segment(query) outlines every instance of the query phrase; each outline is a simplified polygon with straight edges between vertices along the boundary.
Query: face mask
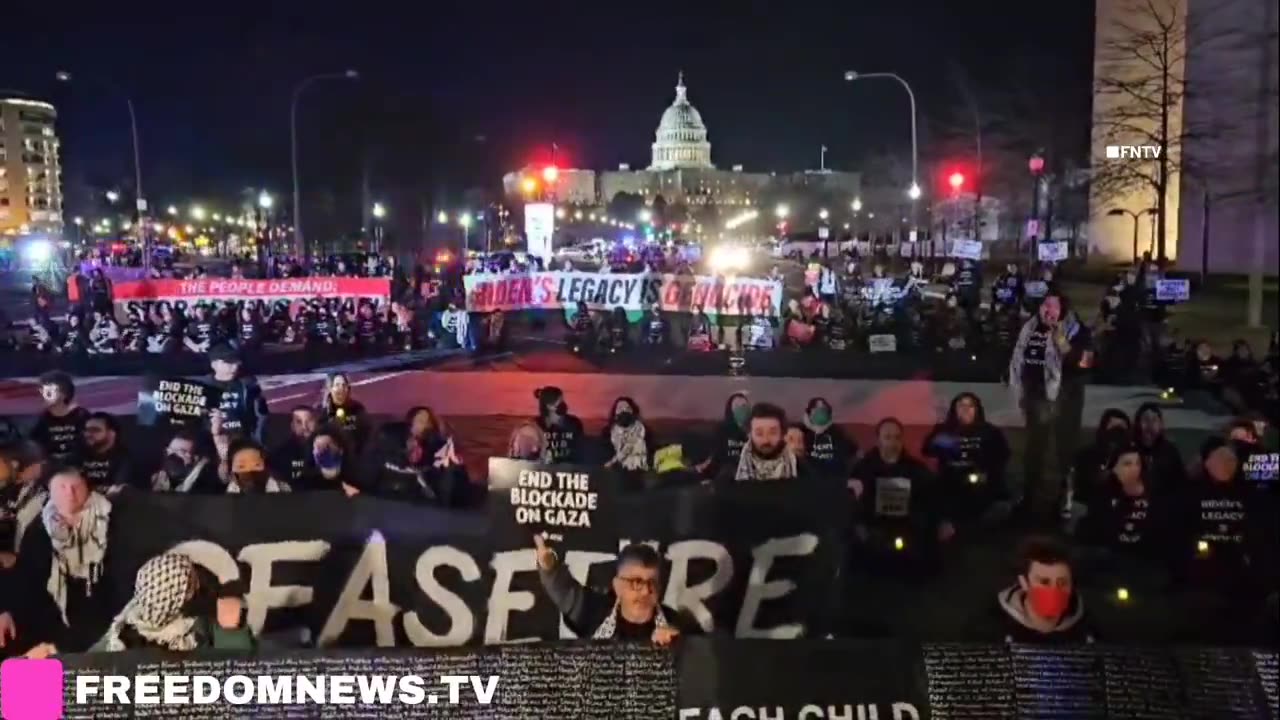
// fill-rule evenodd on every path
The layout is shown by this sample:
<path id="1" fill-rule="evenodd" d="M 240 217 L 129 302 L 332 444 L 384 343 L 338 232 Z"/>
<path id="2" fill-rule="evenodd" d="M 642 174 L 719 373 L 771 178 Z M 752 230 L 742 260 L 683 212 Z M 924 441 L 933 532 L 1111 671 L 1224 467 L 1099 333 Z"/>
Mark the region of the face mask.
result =
<path id="1" fill-rule="evenodd" d="M 830 423 L 831 419 L 831 411 L 824 407 L 816 407 L 810 414 L 810 420 L 812 424 L 819 426 L 824 426 Z"/>
<path id="2" fill-rule="evenodd" d="M 246 471 L 234 473 L 238 484 L 243 490 L 259 490 L 263 488 L 268 478 L 268 473 L 264 470 L 257 470 L 253 471 Z"/>
<path id="3" fill-rule="evenodd" d="M 746 405 L 732 407 L 731 414 L 735 422 L 740 425 L 745 426 L 750 416 L 750 408 Z"/>
<path id="4" fill-rule="evenodd" d="M 634 414 L 628 411 L 623 411 L 616 414 L 615 419 L 616 424 L 622 427 L 629 427 L 634 424 L 636 419 Z"/>
<path id="5" fill-rule="evenodd" d="M 317 467 L 323 470 L 335 470 L 340 468 L 342 463 L 342 454 L 332 449 L 326 449 L 315 454 L 314 457 Z"/>
<path id="6" fill-rule="evenodd" d="M 171 478 L 178 478 L 185 477 L 191 467 L 184 458 L 174 454 L 168 454 L 165 458 L 163 464 L 163 471 Z"/>
<path id="7" fill-rule="evenodd" d="M 1055 620 L 1062 617 L 1068 607 L 1071 596 L 1069 591 L 1055 587 L 1034 586 L 1029 589 L 1028 594 L 1029 603 L 1032 610 L 1036 615 L 1042 618 Z"/>

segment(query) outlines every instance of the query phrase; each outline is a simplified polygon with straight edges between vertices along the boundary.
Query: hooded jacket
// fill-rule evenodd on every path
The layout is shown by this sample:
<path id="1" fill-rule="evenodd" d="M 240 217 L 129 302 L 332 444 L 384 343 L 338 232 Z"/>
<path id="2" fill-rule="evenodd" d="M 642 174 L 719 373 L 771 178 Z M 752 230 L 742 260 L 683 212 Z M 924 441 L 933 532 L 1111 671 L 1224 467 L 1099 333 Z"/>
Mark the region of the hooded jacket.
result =
<path id="1" fill-rule="evenodd" d="M 923 442 L 922 455 L 937 460 L 941 499 L 947 507 L 967 506 L 973 503 L 983 505 L 1006 495 L 1005 472 L 1010 456 L 1010 450 L 1003 432 L 986 420 L 984 405 L 976 395 L 966 392 L 958 395 L 951 401 L 945 421 L 935 426 Z M 957 403 L 966 398 L 973 402 L 976 410 L 974 421 L 968 425 L 962 424 L 957 415 Z"/>
<path id="2" fill-rule="evenodd" d="M 1103 412 L 1096 429 L 1093 443 L 1079 450 L 1076 454 L 1073 470 L 1074 476 L 1074 499 L 1090 507 L 1096 502 L 1102 490 L 1107 472 L 1107 464 L 1113 452 L 1128 440 L 1128 433 L 1123 430 L 1108 434 L 1107 425 L 1113 419 L 1123 419 L 1127 424 L 1128 418 L 1124 412 L 1111 407 Z"/>
<path id="3" fill-rule="evenodd" d="M 999 630 L 996 639 L 1009 643 L 1023 643 L 1046 644 L 1093 642 L 1094 635 L 1086 617 L 1083 600 L 1078 593 L 1073 593 L 1070 603 L 1058 623 L 1051 632 L 1046 633 L 1034 628 L 1030 621 L 1027 606 L 1027 593 L 1017 583 L 997 593 L 996 608 Z"/>
<path id="4" fill-rule="evenodd" d="M 1153 491 L 1160 494 L 1185 492 L 1188 485 L 1187 469 L 1179 451 L 1167 438 L 1163 431 L 1150 446 L 1145 443 L 1141 428 L 1141 419 L 1144 414 L 1151 412 L 1163 417 L 1160 409 L 1155 403 L 1144 403 L 1137 411 L 1134 417 L 1134 439 L 1141 452 L 1143 463 Z"/>
<path id="5" fill-rule="evenodd" d="M 731 407 L 734 399 L 740 397 L 746 399 L 745 393 L 734 393 L 727 398 L 724 407 L 722 421 L 717 427 L 709 449 L 708 464 L 703 474 L 709 477 L 716 478 L 724 467 L 735 467 L 747 442 L 748 438 L 745 429 L 735 420 Z"/>

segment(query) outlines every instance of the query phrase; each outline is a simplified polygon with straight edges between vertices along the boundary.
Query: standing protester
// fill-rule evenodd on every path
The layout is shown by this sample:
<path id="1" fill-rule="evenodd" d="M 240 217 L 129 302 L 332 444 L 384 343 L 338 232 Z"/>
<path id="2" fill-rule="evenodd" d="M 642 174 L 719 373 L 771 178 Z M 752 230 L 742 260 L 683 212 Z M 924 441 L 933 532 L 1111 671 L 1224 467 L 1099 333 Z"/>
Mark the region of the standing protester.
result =
<path id="1" fill-rule="evenodd" d="M 212 375 L 206 382 L 220 391 L 221 396 L 218 408 L 222 415 L 222 431 L 229 435 L 243 435 L 261 441 L 269 413 L 266 400 L 255 378 L 240 375 L 241 358 L 236 350 L 227 345 L 217 345 L 209 351 Z"/>
<path id="2" fill-rule="evenodd" d="M 1023 548 L 1017 583 L 997 593 L 997 612 L 1000 630 L 997 636 L 1005 642 L 1044 644 L 1092 642 L 1093 638 L 1086 616 L 1083 598 L 1076 592 L 1072 564 L 1067 551 L 1052 540 L 1032 537 Z"/>
<path id="3" fill-rule="evenodd" d="M 564 399 L 562 389 L 548 385 L 534 392 L 538 402 L 539 414 L 535 421 L 545 437 L 547 452 L 551 463 L 578 463 L 583 462 L 584 431 L 582 421 L 577 417 L 568 413 L 568 406 Z"/>
<path id="4" fill-rule="evenodd" d="M 707 458 L 697 466 L 697 470 L 705 476 L 713 478 L 718 476 L 724 467 L 735 467 L 747 440 L 746 428 L 751 415 L 751 405 L 745 393 L 738 392 L 731 395 L 726 399 L 722 422 L 718 425 L 710 446 Z"/>
<path id="5" fill-rule="evenodd" d="M 808 463 L 815 474 L 840 479 L 846 479 L 858 452 L 857 444 L 834 422 L 831 404 L 825 397 L 813 397 L 806 404 L 803 426 L 808 437 Z"/>
<path id="6" fill-rule="evenodd" d="M 996 502 L 1007 498 L 1006 469 L 1011 453 L 1003 431 L 986 420 L 983 403 L 974 393 L 963 392 L 953 399 L 943 423 L 936 425 L 923 442 L 923 455 L 938 460 L 939 500 L 942 506 L 949 508 L 957 521 L 968 526 L 985 518 Z"/>
<path id="7" fill-rule="evenodd" d="M 660 646 L 669 646 L 682 632 L 692 634 L 699 630 L 695 622 L 660 604 L 661 590 L 661 559 L 653 548 L 639 543 L 626 546 L 618 555 L 615 574 L 610 589 L 602 591 L 580 585 L 541 536 L 534 536 L 536 561 L 543 587 L 570 629 L 579 636 L 597 640 L 650 642 Z"/>
<path id="8" fill-rule="evenodd" d="M 752 407 L 747 427 L 748 443 L 741 449 L 735 465 L 726 465 L 719 476 L 721 484 L 746 481 L 766 481 L 796 479 L 800 473 L 799 460 L 785 444 L 785 413 L 780 407 L 767 403 L 758 403 Z"/>
<path id="9" fill-rule="evenodd" d="M 1186 465 L 1176 446 L 1166 438 L 1162 412 L 1158 405 L 1151 403 L 1145 403 L 1139 407 L 1135 415 L 1134 439 L 1142 455 L 1143 464 L 1153 489 L 1161 493 L 1184 493 L 1188 483 Z"/>
<path id="10" fill-rule="evenodd" d="M 225 492 L 233 494 L 282 493 L 291 492 L 291 486 L 271 476 L 266 463 L 266 454 L 261 447 L 251 439 L 242 438 L 233 442 L 228 453 L 229 480 Z"/>
<path id="11" fill-rule="evenodd" d="M 288 437 L 270 453 L 269 464 L 275 476 L 285 480 L 290 486 L 301 490 L 312 487 L 316 480 L 317 471 L 312 458 L 312 439 L 317 431 L 318 424 L 316 411 L 309 406 L 301 405 L 293 408 L 290 415 L 290 428 Z"/>
<path id="12" fill-rule="evenodd" d="M 1061 321 L 1061 297 L 1050 295 L 1045 297 L 1036 316 L 1026 322 L 1020 333 L 1010 360 L 1008 380 L 1015 399 L 1023 412 L 1027 430 L 1024 473 L 1023 512 L 1027 519 L 1036 524 L 1048 524 L 1056 513 L 1061 489 L 1061 480 L 1044 469 L 1050 441 L 1069 443 L 1070 438 L 1053 438 L 1056 421 L 1056 405 L 1062 385 L 1064 359 L 1073 348 Z M 1056 455 L 1065 455 L 1060 449 Z"/>
<path id="13" fill-rule="evenodd" d="M 105 412 L 90 413 L 85 423 L 83 433 L 85 448 L 77 464 L 93 489 L 110 493 L 116 492 L 124 486 L 131 486 L 141 489 L 148 489 L 146 476 L 136 472 L 129 454 L 123 443 L 119 424 L 115 417 Z"/>
<path id="14" fill-rule="evenodd" d="M 115 610 L 112 593 L 113 583 L 104 580 L 109 574 L 109 530 L 112 505 L 104 496 L 92 490 L 85 477 L 75 468 L 67 468 L 55 472 L 50 480 L 49 501 L 43 508 L 39 522 L 34 522 L 24 535 L 16 568 L 15 594 L 10 598 L 8 623 L 15 627 L 24 645 L 35 645 L 32 656 L 45 657 L 56 652 L 80 652 L 91 646 L 108 626 Z M 0 627 L 7 623 L 4 616 L 0 616 Z"/>
<path id="15" fill-rule="evenodd" d="M 1055 426 L 1055 455 L 1057 463 L 1057 470 L 1065 475 L 1071 468 L 1083 421 L 1086 388 L 1094 365 L 1094 350 L 1092 332 L 1062 295 L 1051 287 L 1046 297 L 1058 298 L 1061 306 L 1061 326 L 1068 348 L 1063 355 L 1060 387 L 1057 400 L 1054 404 Z"/>
<path id="16" fill-rule="evenodd" d="M 196 435 L 191 430 L 181 429 L 176 432 L 167 445 L 161 467 L 151 478 L 151 489 L 160 492 L 177 492 L 195 494 L 218 494 L 225 491 L 225 486 L 218 477 L 216 461 L 200 444 Z"/>
<path id="17" fill-rule="evenodd" d="M 39 417 L 30 434 L 30 438 L 39 444 L 55 463 L 72 463 L 82 450 L 84 424 L 90 415 L 88 410 L 75 404 L 76 389 L 72 378 L 64 372 L 53 371 L 40 376 L 40 393 L 46 407 Z"/>
<path id="18" fill-rule="evenodd" d="M 328 375 L 321 400 L 318 409 L 321 423 L 335 427 L 347 435 L 349 444 L 358 455 L 362 451 L 369 430 L 366 411 L 363 405 L 352 397 L 352 387 L 348 374 L 341 372 L 336 372 Z"/>
<path id="19" fill-rule="evenodd" d="M 631 397 L 619 397 L 614 402 L 602 435 L 602 445 L 605 457 L 609 458 L 603 466 L 627 472 L 643 472 L 650 469 L 651 461 L 656 444 L 643 420 L 637 403 Z"/>

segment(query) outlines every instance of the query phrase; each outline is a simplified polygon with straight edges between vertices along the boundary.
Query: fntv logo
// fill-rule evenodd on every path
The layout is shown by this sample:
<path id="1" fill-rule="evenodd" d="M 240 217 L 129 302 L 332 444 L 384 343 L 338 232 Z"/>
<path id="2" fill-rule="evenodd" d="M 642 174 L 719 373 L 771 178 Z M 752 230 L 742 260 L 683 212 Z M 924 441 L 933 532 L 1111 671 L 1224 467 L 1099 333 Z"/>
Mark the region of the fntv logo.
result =
<path id="1" fill-rule="evenodd" d="M 1116 145 L 1111 145 L 1105 147 L 1105 157 L 1108 159 L 1160 159 L 1162 152 L 1162 147 L 1153 145 L 1124 146 Z"/>

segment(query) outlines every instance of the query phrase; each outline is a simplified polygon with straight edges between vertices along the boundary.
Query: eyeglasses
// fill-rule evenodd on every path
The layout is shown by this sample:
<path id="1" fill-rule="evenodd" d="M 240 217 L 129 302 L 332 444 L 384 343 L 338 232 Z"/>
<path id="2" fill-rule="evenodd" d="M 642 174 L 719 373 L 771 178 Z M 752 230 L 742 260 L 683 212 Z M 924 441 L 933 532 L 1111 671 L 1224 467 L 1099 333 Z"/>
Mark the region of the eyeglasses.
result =
<path id="1" fill-rule="evenodd" d="M 634 592 L 639 592 L 643 590 L 647 590 L 651 592 L 656 592 L 658 585 L 657 580 L 652 578 L 622 577 L 617 578 L 625 583 L 628 589 Z"/>

